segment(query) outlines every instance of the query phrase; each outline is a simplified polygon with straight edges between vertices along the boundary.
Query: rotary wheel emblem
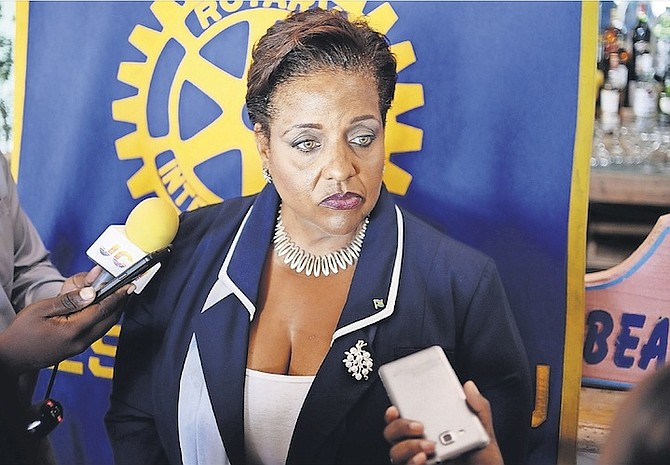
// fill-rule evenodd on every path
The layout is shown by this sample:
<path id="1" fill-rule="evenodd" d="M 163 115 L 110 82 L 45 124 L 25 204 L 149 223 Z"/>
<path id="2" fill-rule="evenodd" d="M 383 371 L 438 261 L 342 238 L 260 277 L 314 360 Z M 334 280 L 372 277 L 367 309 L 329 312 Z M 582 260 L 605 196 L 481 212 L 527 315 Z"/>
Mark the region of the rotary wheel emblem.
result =
<path id="1" fill-rule="evenodd" d="M 120 63 L 117 79 L 135 89 L 133 95 L 114 101 L 112 107 L 113 120 L 132 124 L 135 130 L 116 140 L 116 152 L 120 160 L 139 159 L 144 163 L 128 181 L 128 189 L 135 199 L 151 194 L 170 200 L 181 211 L 190 210 L 234 196 L 252 194 L 262 189 L 261 163 L 245 108 L 246 74 L 253 46 L 271 24 L 289 14 L 286 9 L 257 7 L 243 9 L 243 2 L 224 2 L 228 11 L 216 11 L 215 2 L 180 2 L 160 0 L 151 4 L 151 11 L 162 27 L 158 30 L 137 24 L 128 40 L 147 59 L 139 62 L 128 61 Z M 421 129 L 399 122 L 398 115 L 423 105 L 423 86 L 417 83 L 397 83 L 395 98 L 387 116 L 385 181 L 389 191 L 403 196 L 411 183 L 411 175 L 391 162 L 391 154 L 421 150 L 423 134 Z M 377 30 L 386 34 L 398 19 L 391 5 L 384 3 L 364 15 L 365 1 L 330 2 L 355 17 L 364 17 Z M 407 41 L 391 45 L 397 59 L 399 73 L 415 61 L 412 43 Z M 210 48 L 224 39 L 231 54 L 208 54 Z"/>

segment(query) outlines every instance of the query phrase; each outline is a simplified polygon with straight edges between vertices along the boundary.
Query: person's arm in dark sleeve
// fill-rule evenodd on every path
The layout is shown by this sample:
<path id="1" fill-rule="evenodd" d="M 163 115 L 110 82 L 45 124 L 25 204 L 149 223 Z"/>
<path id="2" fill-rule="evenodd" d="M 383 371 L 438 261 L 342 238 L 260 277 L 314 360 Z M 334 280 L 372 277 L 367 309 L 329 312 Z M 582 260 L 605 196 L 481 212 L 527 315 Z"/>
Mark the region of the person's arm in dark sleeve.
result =
<path id="1" fill-rule="evenodd" d="M 107 432 L 111 444 L 116 465 L 157 464 L 167 464 L 167 459 L 159 438 L 154 422 L 153 408 L 151 387 L 153 356 L 157 344 L 156 337 L 152 329 L 152 323 L 147 301 L 143 298 L 145 290 L 141 297 L 130 300 L 122 325 L 116 357 L 112 392 L 110 398 L 110 407 L 104 419 Z"/>
<path id="2" fill-rule="evenodd" d="M 463 323 L 458 355 L 458 363 L 463 369 L 461 373 L 463 380 L 472 379 L 491 405 L 495 433 L 506 464 L 513 465 L 524 465 L 526 460 L 532 410 L 532 396 L 530 370 L 527 355 L 494 262 L 489 261 L 482 273 L 478 287 L 473 296 Z"/>

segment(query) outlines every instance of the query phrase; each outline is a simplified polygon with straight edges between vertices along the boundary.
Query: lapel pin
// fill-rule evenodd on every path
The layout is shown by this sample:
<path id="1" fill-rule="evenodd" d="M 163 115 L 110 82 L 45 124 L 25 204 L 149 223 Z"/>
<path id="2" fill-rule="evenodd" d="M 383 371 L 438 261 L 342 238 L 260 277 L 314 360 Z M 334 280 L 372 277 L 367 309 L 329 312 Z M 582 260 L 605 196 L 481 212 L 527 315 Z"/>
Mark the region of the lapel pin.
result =
<path id="1" fill-rule="evenodd" d="M 373 299 L 373 303 L 375 310 L 378 310 L 385 307 L 384 301 L 383 299 L 375 298 Z"/>
<path id="2" fill-rule="evenodd" d="M 373 362 L 370 352 L 369 352 L 363 348 L 368 344 L 362 340 L 358 340 L 355 346 L 345 352 L 346 358 L 342 360 L 352 377 L 359 381 L 363 379 L 367 380 L 369 374 L 372 370 Z"/>

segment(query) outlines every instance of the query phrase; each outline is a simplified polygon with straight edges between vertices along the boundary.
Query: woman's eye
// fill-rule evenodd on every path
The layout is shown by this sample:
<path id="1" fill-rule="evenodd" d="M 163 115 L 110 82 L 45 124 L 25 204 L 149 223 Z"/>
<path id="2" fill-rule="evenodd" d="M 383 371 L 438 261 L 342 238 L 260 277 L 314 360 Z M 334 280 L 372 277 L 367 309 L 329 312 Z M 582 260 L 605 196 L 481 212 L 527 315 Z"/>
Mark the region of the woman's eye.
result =
<path id="1" fill-rule="evenodd" d="M 292 145 L 294 147 L 301 151 L 305 152 L 309 152 L 317 148 L 318 148 L 319 144 L 314 140 L 301 140 L 303 141 L 298 141 Z"/>
<path id="2" fill-rule="evenodd" d="M 362 136 L 357 136 L 352 139 L 351 142 L 359 146 L 363 147 L 367 147 L 372 144 L 372 143 L 375 139 L 375 135 L 360 135 Z"/>

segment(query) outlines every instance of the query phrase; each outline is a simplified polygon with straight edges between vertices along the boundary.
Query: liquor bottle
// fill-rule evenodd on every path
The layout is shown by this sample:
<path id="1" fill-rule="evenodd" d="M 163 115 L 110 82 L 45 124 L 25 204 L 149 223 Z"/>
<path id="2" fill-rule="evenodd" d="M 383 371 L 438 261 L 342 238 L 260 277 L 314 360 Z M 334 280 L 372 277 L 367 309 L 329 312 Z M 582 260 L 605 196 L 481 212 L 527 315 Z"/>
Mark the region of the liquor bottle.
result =
<path id="1" fill-rule="evenodd" d="M 628 69 L 625 63 L 621 61 L 620 54 L 613 53 L 609 55 L 608 66 L 608 70 L 605 79 L 610 83 L 612 87 L 617 89 L 622 93 L 622 97 L 626 90 L 628 81 Z"/>
<path id="2" fill-rule="evenodd" d="M 666 68 L 663 78 L 662 85 L 662 91 L 670 95 L 670 63 Z"/>
<path id="3" fill-rule="evenodd" d="M 610 9 L 610 19 L 609 23 L 603 32 L 602 40 L 603 48 L 603 57 L 605 60 L 609 60 L 610 55 L 614 53 L 619 54 L 619 58 L 627 61 L 627 53 L 622 58 L 621 53 L 625 51 L 625 34 L 623 30 L 623 23 L 620 18 L 616 5 Z"/>
<path id="4" fill-rule="evenodd" d="M 612 86 L 610 81 L 606 79 L 599 93 L 600 113 L 600 127 L 607 133 L 611 133 L 615 128 L 619 126 L 621 121 L 620 116 L 620 104 L 621 106 L 620 90 Z"/>
<path id="5" fill-rule="evenodd" d="M 664 125 L 670 124 L 670 65 L 667 65 L 665 73 L 663 79 L 662 85 L 662 89 L 659 95 L 659 121 Z"/>
<path id="6" fill-rule="evenodd" d="M 646 3 L 640 3 L 637 7 L 637 23 L 632 32 L 632 53 L 631 60 L 633 65 L 629 67 L 628 98 L 628 105 L 633 107 L 633 113 L 640 118 L 651 117 L 656 114 L 658 94 L 652 55 L 650 46 L 651 34 L 647 16 Z"/>
<path id="7" fill-rule="evenodd" d="M 625 35 L 623 29 L 623 24 L 620 18 L 616 5 L 610 11 L 610 22 L 603 32 L 602 39 L 603 54 L 602 52 L 603 61 L 600 66 L 604 75 L 604 80 L 609 82 L 612 88 L 617 89 L 623 102 L 626 96 L 626 89 L 628 82 L 628 71 L 627 64 L 629 56 L 625 46 Z"/>
<path id="8" fill-rule="evenodd" d="M 652 29 L 655 46 L 654 66 L 657 79 L 661 80 L 664 76 L 667 68 L 670 63 L 670 7 L 666 7 L 665 11 L 658 17 Z"/>
<path id="9" fill-rule="evenodd" d="M 651 52 L 651 28 L 649 27 L 646 7 L 646 3 L 639 3 L 637 10 L 637 23 L 633 30 L 632 37 L 632 50 L 631 63 L 632 65 L 629 69 L 629 80 L 646 81 L 650 81 L 654 76 L 653 58 Z"/>

